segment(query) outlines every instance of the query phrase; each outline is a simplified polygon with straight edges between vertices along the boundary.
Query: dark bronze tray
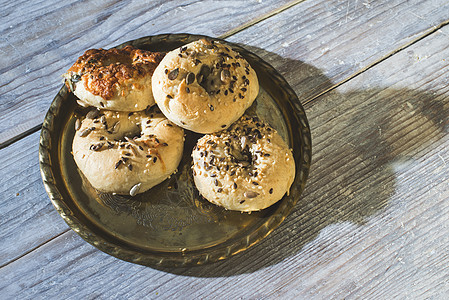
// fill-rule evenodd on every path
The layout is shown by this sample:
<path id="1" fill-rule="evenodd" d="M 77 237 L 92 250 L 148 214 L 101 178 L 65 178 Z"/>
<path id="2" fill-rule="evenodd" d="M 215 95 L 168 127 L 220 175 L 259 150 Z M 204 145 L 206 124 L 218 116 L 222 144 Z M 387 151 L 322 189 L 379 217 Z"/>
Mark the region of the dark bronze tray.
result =
<path id="1" fill-rule="evenodd" d="M 206 201 L 198 193 L 193 183 L 190 169 L 192 148 L 200 135 L 186 131 L 185 152 L 177 173 L 159 185 L 144 193 L 133 197 L 97 193 L 78 171 L 71 154 L 71 146 L 74 133 L 74 114 L 78 107 L 75 96 L 62 87 L 52 103 L 43 123 L 40 140 L 39 156 L 41 172 L 45 187 L 54 206 L 69 226 L 85 240 L 104 252 L 127 261 L 150 266 L 162 266 L 167 267 L 196 265 L 218 261 L 245 250 L 265 237 L 283 221 L 296 203 L 305 185 L 311 161 L 311 142 L 310 131 L 304 110 L 294 92 L 282 76 L 263 60 L 236 44 L 228 43 L 245 57 L 256 70 L 261 88 L 258 98 L 247 113 L 257 115 L 277 129 L 293 150 L 296 166 L 296 177 L 289 194 L 274 205 L 262 211 L 249 214 L 225 210 Z M 205 36 L 182 34 L 167 34 L 142 38 L 119 45 L 118 48 L 130 44 L 138 48 L 156 51 L 168 51 Z"/>

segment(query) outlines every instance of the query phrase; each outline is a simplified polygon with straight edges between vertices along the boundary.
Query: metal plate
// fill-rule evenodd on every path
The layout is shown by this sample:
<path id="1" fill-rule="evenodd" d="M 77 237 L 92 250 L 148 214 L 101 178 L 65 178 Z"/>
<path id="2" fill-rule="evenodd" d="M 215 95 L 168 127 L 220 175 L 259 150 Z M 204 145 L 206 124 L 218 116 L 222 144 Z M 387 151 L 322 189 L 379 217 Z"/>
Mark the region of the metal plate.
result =
<path id="1" fill-rule="evenodd" d="M 75 96 L 62 87 L 52 104 L 45 118 L 41 132 L 39 153 L 41 172 L 47 192 L 54 206 L 69 226 L 85 240 L 104 252 L 124 260 L 144 265 L 170 267 L 198 265 L 223 259 L 247 249 L 265 237 L 283 221 L 296 203 L 305 185 L 311 161 L 311 142 L 310 131 L 304 111 L 296 95 L 281 75 L 263 60 L 236 44 L 227 43 L 247 59 L 256 71 L 259 79 L 261 90 L 257 99 L 247 113 L 257 115 L 277 129 L 293 150 L 296 166 L 296 176 L 289 195 L 267 209 L 249 214 L 225 210 L 206 201 L 198 193 L 193 183 L 191 172 L 191 151 L 200 135 L 186 131 L 185 152 L 177 173 L 159 185 L 142 194 L 132 197 L 97 193 L 83 177 L 75 165 L 71 152 L 71 147 L 74 134 L 74 115 L 78 109 Z M 122 44 L 119 48 L 129 44 L 137 48 L 155 51 L 168 51 L 205 36 L 182 34 L 170 34 L 142 38 Z"/>

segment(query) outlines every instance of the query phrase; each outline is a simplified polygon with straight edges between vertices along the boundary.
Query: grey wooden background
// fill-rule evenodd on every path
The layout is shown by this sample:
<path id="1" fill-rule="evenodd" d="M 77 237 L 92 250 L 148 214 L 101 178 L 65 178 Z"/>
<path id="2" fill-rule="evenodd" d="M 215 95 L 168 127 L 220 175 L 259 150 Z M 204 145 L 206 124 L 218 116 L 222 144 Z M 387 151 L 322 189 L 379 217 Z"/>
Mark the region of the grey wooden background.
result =
<path id="1" fill-rule="evenodd" d="M 449 4 L 447 0 L 353 0 L 141 1 L 68 0 L 2 1 L 0 15 L 0 267 L 0 298 L 116 299 L 209 299 L 293 299 L 447 299 L 449 295 L 449 27 Z M 312 129 L 313 163 L 306 189 L 291 215 L 267 238 L 247 251 L 223 262 L 194 268 L 155 269 L 121 261 L 101 252 L 85 242 L 65 224 L 51 204 L 41 181 L 37 154 L 40 127 L 46 111 L 61 85 L 61 74 L 88 48 L 110 47 L 132 39 L 155 34 L 180 32 L 210 35 L 242 44 L 272 64 L 291 84 L 304 106 Z"/>

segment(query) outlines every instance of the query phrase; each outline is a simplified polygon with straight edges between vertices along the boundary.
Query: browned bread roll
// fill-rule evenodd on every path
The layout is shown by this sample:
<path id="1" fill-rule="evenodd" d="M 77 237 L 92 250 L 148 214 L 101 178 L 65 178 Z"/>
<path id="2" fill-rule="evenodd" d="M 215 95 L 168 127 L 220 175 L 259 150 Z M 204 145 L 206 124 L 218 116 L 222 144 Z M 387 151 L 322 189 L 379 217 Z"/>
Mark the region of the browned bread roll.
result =
<path id="1" fill-rule="evenodd" d="M 114 48 L 109 50 L 99 49 L 95 49 L 87 50 L 64 75 L 66 85 L 79 99 L 79 104 L 83 106 L 93 106 L 98 108 L 119 111 L 141 111 L 154 104 L 151 85 L 151 77 L 156 67 L 162 59 L 164 55 L 163 53 L 153 52 L 137 49 L 127 45 L 124 49 L 118 49 Z"/>
<path id="2" fill-rule="evenodd" d="M 183 129 L 177 126 L 168 120 L 157 110 L 138 112 L 124 112 L 102 111 L 93 109 L 82 119 L 76 121 L 76 132 L 72 146 L 73 155 L 77 166 L 94 188 L 102 192 L 133 195 L 143 192 L 160 183 L 173 173 L 177 168 L 183 153 L 184 134 Z"/>
<path id="3" fill-rule="evenodd" d="M 152 80 L 153 95 L 157 104 L 167 118 L 176 124 L 186 129 L 200 133 L 212 133 L 226 128 L 240 117 L 253 102 L 258 94 L 259 86 L 256 73 L 246 60 L 229 46 L 213 40 L 201 39 L 169 52 L 155 70 Z"/>
<path id="4" fill-rule="evenodd" d="M 254 117 L 243 116 L 228 129 L 214 134 L 208 134 L 199 139 L 192 153 L 194 182 L 201 195 L 209 201 L 230 210 L 245 211 L 257 211 L 269 207 L 283 197 L 289 190 L 295 176 L 295 165 L 291 150 L 277 132 L 267 124 Z"/>

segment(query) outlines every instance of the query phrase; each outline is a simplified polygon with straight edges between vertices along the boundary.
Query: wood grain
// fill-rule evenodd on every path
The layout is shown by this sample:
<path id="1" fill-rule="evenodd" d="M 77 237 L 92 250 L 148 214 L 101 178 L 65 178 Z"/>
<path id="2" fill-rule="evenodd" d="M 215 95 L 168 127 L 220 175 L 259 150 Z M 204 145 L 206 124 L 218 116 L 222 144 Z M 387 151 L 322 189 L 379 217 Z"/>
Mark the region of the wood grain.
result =
<path id="1" fill-rule="evenodd" d="M 13 59 L 0 57 L 3 75 L 0 79 L 0 109 L 3 113 L 0 117 L 0 148 L 32 131 L 38 130 L 46 111 L 61 83 L 59 77 L 85 49 L 96 47 L 109 47 L 134 38 L 161 33 L 172 32 L 200 33 L 213 36 L 228 35 L 248 24 L 256 24 L 228 39 L 253 46 L 253 50 L 274 65 L 292 85 L 302 87 L 297 95 L 306 102 L 392 53 L 404 45 L 426 34 L 436 26 L 447 21 L 448 3 L 442 0 L 424 1 L 410 1 L 402 0 L 370 2 L 314 1 L 263 1 L 242 6 L 241 2 L 188 2 L 181 6 L 169 3 L 155 2 L 149 7 L 134 1 L 122 1 L 116 4 L 109 2 L 105 3 L 92 0 L 87 3 L 75 3 L 64 5 L 48 5 L 47 11 L 36 4 L 21 9 L 31 11 L 30 17 L 34 25 L 30 28 L 25 28 L 27 23 L 19 17 L 21 10 L 16 7 L 5 20 L 12 23 L 2 33 L 0 40 L 0 52 L 15 54 Z M 264 19 L 269 12 L 299 2 L 299 3 L 273 17 Z M 295 60 L 297 71 L 291 74 L 290 60 Z M 281 56 L 283 60 L 273 57 L 269 53 Z M 317 67 L 309 69 L 307 64 Z M 39 44 L 44 39 L 47 43 Z"/>
<path id="2" fill-rule="evenodd" d="M 241 42 L 248 46 L 253 46 L 252 50 L 274 66 L 294 88 L 303 103 L 308 102 L 318 95 L 382 60 L 403 47 L 428 34 L 449 20 L 449 3 L 445 1 L 408 0 L 364 1 L 324 1 L 306 1 L 261 22 L 229 38 L 230 41 Z"/>
<path id="3" fill-rule="evenodd" d="M 30 1 L 14 2 L 15 5 L 5 4 L 2 14 L 2 23 L 0 27 L 0 87 L 0 145 L 40 125 L 44 115 L 62 83 L 61 76 L 86 49 L 99 47 L 108 48 L 136 38 L 163 33 L 198 33 L 213 36 L 219 36 L 256 19 L 265 17 L 271 11 L 280 8 L 293 1 L 284 0 L 280 1 L 269 0 L 265 1 L 185 1 L 181 4 L 173 1 L 100 1 L 96 0 L 82 1 Z"/>
<path id="4" fill-rule="evenodd" d="M 39 169 L 38 154 L 39 133 L 35 133 L 9 146 L 0 150 L 0 164 L 3 170 L 0 180 L 0 266 L 20 256 L 68 228 L 64 221 L 60 217 L 49 200 L 42 182 Z"/>
<path id="5" fill-rule="evenodd" d="M 262 242 L 245 252 L 223 262 L 196 268 L 157 270 L 120 261 L 97 250 L 83 241 L 71 231 L 60 236 L 25 256 L 0 269 L 2 295 L 30 298 L 40 294 L 48 297 L 103 298 L 224 298 L 245 298 L 290 299 L 294 298 L 381 299 L 403 298 L 420 299 L 442 299 L 448 294 L 449 234 L 449 170 L 447 166 L 449 159 L 449 88 L 446 81 L 449 76 L 449 41 L 447 37 L 449 29 L 446 27 L 391 57 L 334 90 L 318 98 L 306 106 L 313 137 L 314 161 L 306 191 L 293 212 L 281 226 Z M 23 145 L 35 143 L 31 137 L 23 138 Z"/>

